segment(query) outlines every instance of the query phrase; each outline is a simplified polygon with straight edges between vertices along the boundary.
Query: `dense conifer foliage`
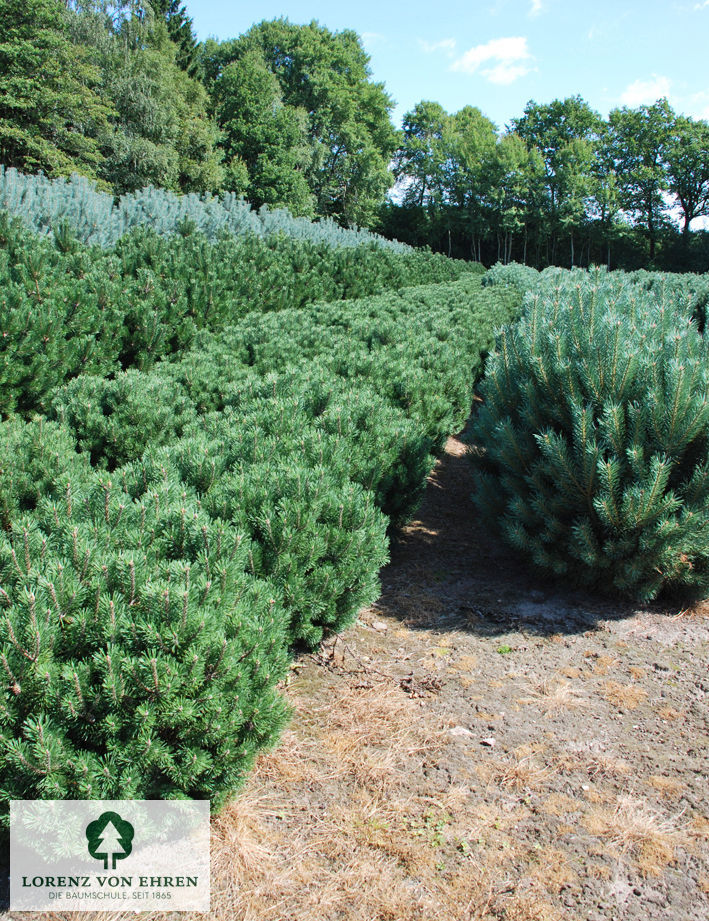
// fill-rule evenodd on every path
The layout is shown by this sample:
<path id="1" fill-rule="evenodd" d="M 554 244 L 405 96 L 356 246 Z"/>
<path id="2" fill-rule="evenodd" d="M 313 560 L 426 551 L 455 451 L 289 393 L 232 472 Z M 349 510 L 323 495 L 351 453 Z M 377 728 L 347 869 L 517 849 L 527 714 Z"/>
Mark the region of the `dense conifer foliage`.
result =
<path id="1" fill-rule="evenodd" d="M 250 545 L 236 530 L 211 521 L 165 463 L 158 467 L 142 465 L 124 471 L 120 483 L 92 476 L 83 491 L 68 480 L 63 496 L 42 501 L 33 516 L 16 519 L 0 536 L 0 583 L 2 663 L 8 688 L 0 716 L 0 764 L 3 802 L 11 798 L 151 798 L 207 795 L 218 805 L 243 776 L 260 745 L 272 740 L 285 716 L 285 706 L 274 686 L 285 670 L 284 611 L 276 589 L 248 573 Z"/>
<path id="2" fill-rule="evenodd" d="M 481 392 L 484 402 L 471 436 L 479 454 L 480 477 L 475 499 L 479 508 L 500 533 L 539 567 L 578 582 L 617 591 L 641 599 L 654 598 L 662 589 L 683 589 L 705 594 L 709 588 L 709 529 L 708 504 L 709 392 L 707 344 L 692 318 L 696 302 L 659 278 L 653 284 L 604 273 L 563 273 L 556 269 L 540 286 L 541 293 L 528 295 L 527 311 L 518 325 L 504 329 L 489 362 Z"/>
<path id="3" fill-rule="evenodd" d="M 502 287 L 482 290 L 479 276 L 444 258 L 376 246 L 338 247 L 282 236 L 222 236 L 213 243 L 188 228 L 165 238 L 143 228 L 121 238 L 113 249 L 84 246 L 64 224 L 40 239 L 7 219 L 2 226 L 4 420 L 0 422 L 0 653 L 6 689 L 0 713 L 0 797 L 209 797 L 218 808 L 238 787 L 259 749 L 275 740 L 287 712 L 276 687 L 291 654 L 348 625 L 378 594 L 378 572 L 387 560 L 388 531 L 411 516 L 444 437 L 462 424 L 495 327 L 512 318 L 521 296 Z M 446 281 L 415 287 L 414 280 Z"/>
<path id="4" fill-rule="evenodd" d="M 267 237 L 280 234 L 338 248 L 373 243 L 393 251 L 403 252 L 411 248 L 355 227 L 344 229 L 330 219 L 312 221 L 292 216 L 289 211 L 263 206 L 257 211 L 235 193 L 226 192 L 217 197 L 192 193 L 181 195 L 162 189 L 147 187 L 137 192 L 124 194 L 116 201 L 112 195 L 98 191 L 88 180 L 74 174 L 69 180 L 49 180 L 42 175 L 26 175 L 14 169 L 5 169 L 0 163 L 0 207 L 23 221 L 31 230 L 51 234 L 66 224 L 82 243 L 112 246 L 130 229 L 149 228 L 159 235 L 173 234 L 187 226 L 203 233 L 212 241 L 225 232 L 235 236 L 247 234 Z"/>
<path id="5" fill-rule="evenodd" d="M 277 234 L 265 237 L 246 234 L 236 238 L 225 234 L 213 243 L 183 225 L 182 233 L 163 238 L 149 229 L 135 229 L 110 250 L 81 246 L 65 224 L 49 239 L 39 239 L 0 214 L 0 274 L 2 317 L 0 352 L 0 414 L 46 410 L 48 392 L 80 374 L 99 375 L 90 394 L 86 384 L 79 385 L 73 402 L 106 416 L 100 424 L 106 427 L 111 405 L 125 397 L 137 413 L 143 394 L 136 378 L 101 381 L 102 376 L 134 368 L 147 370 L 159 359 L 189 347 L 199 329 L 217 330 L 253 310 L 263 313 L 301 306 L 313 300 L 364 296 L 382 290 L 459 277 L 468 273 L 468 264 L 413 250 L 398 253 L 370 242 L 356 247 L 335 247 Z M 150 400 L 147 412 L 154 412 L 155 402 Z M 149 425 L 141 437 L 150 438 Z"/>

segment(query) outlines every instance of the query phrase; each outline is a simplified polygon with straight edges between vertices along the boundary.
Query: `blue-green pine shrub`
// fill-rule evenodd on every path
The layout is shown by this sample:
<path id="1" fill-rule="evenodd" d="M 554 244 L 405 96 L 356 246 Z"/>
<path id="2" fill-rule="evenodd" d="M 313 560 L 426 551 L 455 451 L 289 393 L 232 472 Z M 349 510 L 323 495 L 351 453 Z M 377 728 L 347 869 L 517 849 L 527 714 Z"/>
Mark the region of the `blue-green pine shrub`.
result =
<path id="1" fill-rule="evenodd" d="M 676 588 L 705 594 L 709 588 L 709 408 L 707 347 L 695 324 L 676 303 L 630 285 L 622 286 L 601 274 L 545 295 L 530 296 L 524 319 L 502 331 L 480 391 L 484 401 L 471 434 L 479 470 L 475 500 L 480 511 L 504 538 L 542 569 L 585 585 L 614 590 L 641 599 L 651 599 L 664 589 Z"/>

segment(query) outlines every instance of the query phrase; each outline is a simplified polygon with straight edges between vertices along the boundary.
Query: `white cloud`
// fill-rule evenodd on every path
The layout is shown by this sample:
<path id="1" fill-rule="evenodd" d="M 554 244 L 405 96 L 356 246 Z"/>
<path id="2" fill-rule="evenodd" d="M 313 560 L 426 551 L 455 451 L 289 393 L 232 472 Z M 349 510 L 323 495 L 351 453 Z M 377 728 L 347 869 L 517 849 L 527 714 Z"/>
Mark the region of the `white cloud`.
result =
<path id="1" fill-rule="evenodd" d="M 361 36 L 364 43 L 372 45 L 384 42 L 386 41 L 386 37 L 380 33 L 374 32 L 363 32 Z"/>
<path id="2" fill-rule="evenodd" d="M 484 44 L 475 46 L 467 51 L 451 65 L 451 70 L 472 74 L 478 71 L 490 82 L 501 85 L 508 85 L 531 71 L 529 63 L 532 59 L 527 43 L 526 37 L 508 37 L 491 40 Z"/>
<path id="3" fill-rule="evenodd" d="M 695 3 L 694 10 L 700 10 L 705 8 L 709 8 L 709 0 L 704 0 L 704 2 Z"/>
<path id="4" fill-rule="evenodd" d="M 676 108 L 683 113 L 692 117 L 704 120 L 709 120 L 709 90 L 702 90 L 681 98 L 676 101 Z"/>
<path id="5" fill-rule="evenodd" d="M 633 107 L 644 104 L 651 104 L 663 97 L 670 97 L 670 79 L 664 76 L 653 75 L 648 81 L 639 79 L 628 85 L 620 97 L 621 104 Z"/>
<path id="6" fill-rule="evenodd" d="M 528 16 L 532 17 L 536 17 L 542 12 L 544 8 L 544 4 L 543 0 L 531 0 L 531 5 Z"/>
<path id="7" fill-rule="evenodd" d="M 425 53 L 429 54 L 441 51 L 445 52 L 449 57 L 454 55 L 456 44 L 456 40 L 452 38 L 448 38 L 432 43 L 422 39 L 419 39 L 419 44 L 421 48 Z"/>

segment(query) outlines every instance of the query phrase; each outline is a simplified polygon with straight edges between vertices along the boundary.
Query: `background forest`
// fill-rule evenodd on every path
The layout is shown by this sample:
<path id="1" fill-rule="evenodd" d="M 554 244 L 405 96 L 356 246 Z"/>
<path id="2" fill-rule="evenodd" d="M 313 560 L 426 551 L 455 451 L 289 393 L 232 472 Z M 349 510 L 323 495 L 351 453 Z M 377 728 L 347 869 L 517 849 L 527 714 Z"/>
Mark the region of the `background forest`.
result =
<path id="1" fill-rule="evenodd" d="M 543 103 L 530 102 L 503 130 L 472 105 L 451 114 L 436 102 L 423 100 L 406 113 L 400 131 L 390 122 L 393 103 L 383 84 L 374 82 L 362 42 L 354 31 L 333 32 L 315 22 L 298 26 L 284 19 L 258 23 L 234 40 L 197 42 L 188 10 L 176 0 L 111 4 L 100 1 L 0 0 L 0 160 L 5 166 L 55 177 L 82 174 L 117 196 L 150 185 L 180 192 L 236 192 L 256 206 L 287 207 L 295 216 L 332 218 L 344 226 L 358 225 L 406 242 L 485 263 L 519 261 L 538 267 L 606 264 L 610 267 L 704 271 L 709 259 L 709 235 L 691 223 L 709 214 L 709 123 L 677 114 L 664 98 L 651 105 L 615 108 L 605 120 L 579 96 Z"/>

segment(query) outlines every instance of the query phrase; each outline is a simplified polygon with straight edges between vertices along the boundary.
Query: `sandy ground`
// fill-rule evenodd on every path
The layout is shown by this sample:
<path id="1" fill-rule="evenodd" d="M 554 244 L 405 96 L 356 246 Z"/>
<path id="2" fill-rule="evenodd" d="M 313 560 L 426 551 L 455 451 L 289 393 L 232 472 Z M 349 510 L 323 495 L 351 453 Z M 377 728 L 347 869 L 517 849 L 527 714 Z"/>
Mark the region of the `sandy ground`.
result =
<path id="1" fill-rule="evenodd" d="M 391 562 L 382 574 L 383 596 L 351 629 L 293 665 L 286 692 L 295 710 L 292 722 L 275 751 L 264 754 L 243 792 L 213 825 L 213 919 L 241 921 L 453 921 L 495 919 L 502 921 L 691 921 L 709 918 L 708 718 L 709 695 L 709 619 L 702 607 L 687 611 L 652 605 L 636 608 L 543 583 L 512 554 L 500 549 L 478 523 L 470 499 L 471 473 L 462 442 L 452 438 L 430 481 L 419 515 L 392 545 Z M 46 915 L 48 919 L 136 917 L 106 913 L 93 915 Z"/>

